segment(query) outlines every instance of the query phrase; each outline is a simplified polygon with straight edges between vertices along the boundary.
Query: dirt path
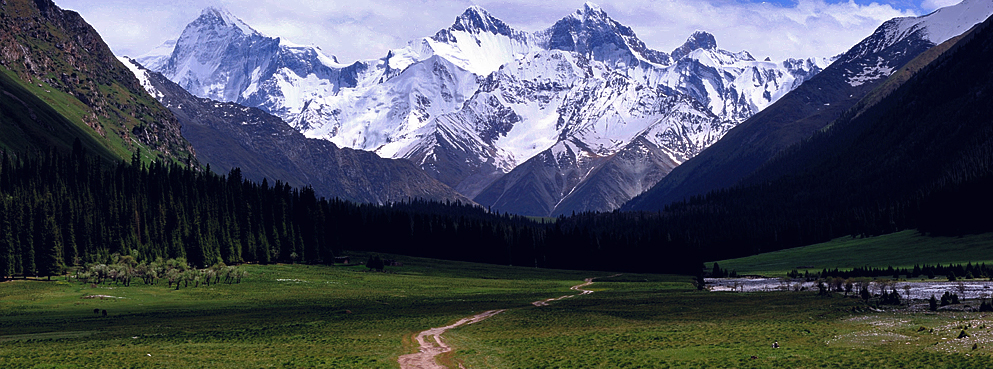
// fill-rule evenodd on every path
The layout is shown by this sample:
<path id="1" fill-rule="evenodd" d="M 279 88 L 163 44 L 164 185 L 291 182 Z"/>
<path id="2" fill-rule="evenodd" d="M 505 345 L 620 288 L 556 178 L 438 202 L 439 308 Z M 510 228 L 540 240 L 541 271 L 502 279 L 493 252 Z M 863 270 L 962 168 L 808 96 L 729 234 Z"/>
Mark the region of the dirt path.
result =
<path id="1" fill-rule="evenodd" d="M 580 291 L 580 295 L 567 295 L 555 298 L 545 299 L 547 300 L 536 301 L 532 303 L 535 306 L 547 306 L 549 302 L 557 301 L 572 297 L 590 294 L 595 291 L 587 290 L 582 288 L 590 285 L 594 283 L 595 278 L 585 278 L 584 283 L 574 286 L 570 287 L 570 289 L 576 291 Z M 597 277 L 600 278 L 607 278 L 619 276 L 621 274 L 617 274 L 612 276 L 606 277 Z"/>
<path id="2" fill-rule="evenodd" d="M 418 353 L 404 355 L 400 356 L 398 360 L 402 369 L 447 369 L 435 361 L 435 357 L 441 354 L 451 351 L 451 347 L 444 343 L 441 338 L 441 335 L 448 330 L 459 326 L 476 323 L 502 312 L 506 310 L 490 310 L 473 316 L 468 318 L 464 318 L 453 324 L 447 326 L 429 329 L 419 333 L 415 338 L 420 347 Z M 429 337 L 434 338 L 429 341 Z"/>
<path id="3" fill-rule="evenodd" d="M 441 335 L 450 329 L 465 325 L 477 323 L 507 310 L 506 309 L 486 311 L 458 321 L 448 326 L 433 328 L 420 332 L 415 338 L 419 346 L 419 353 L 401 355 L 398 359 L 401 369 L 448 369 L 435 361 L 436 356 L 452 351 L 452 348 L 443 342 Z M 570 287 L 571 290 L 580 291 L 579 295 L 569 295 L 533 302 L 533 306 L 547 306 L 549 302 L 556 301 L 576 296 L 589 294 L 595 291 L 582 289 L 594 283 L 595 278 L 586 278 L 584 283 Z M 612 276 L 602 278 L 619 277 L 620 273 Z"/>

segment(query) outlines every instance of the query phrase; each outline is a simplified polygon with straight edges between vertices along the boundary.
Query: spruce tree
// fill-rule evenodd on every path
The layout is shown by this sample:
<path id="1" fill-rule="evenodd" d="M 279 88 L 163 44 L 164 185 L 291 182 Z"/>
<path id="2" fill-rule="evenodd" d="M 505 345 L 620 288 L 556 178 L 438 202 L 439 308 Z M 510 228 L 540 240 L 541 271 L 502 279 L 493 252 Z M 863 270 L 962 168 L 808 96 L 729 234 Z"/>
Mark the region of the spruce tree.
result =
<path id="1" fill-rule="evenodd" d="M 19 239 L 21 259 L 21 272 L 23 276 L 37 276 L 37 268 L 35 258 L 36 255 L 34 245 L 34 227 L 32 205 L 25 201 L 18 221 L 20 223 L 18 227 L 19 233 Z"/>
<path id="2" fill-rule="evenodd" d="M 41 225 L 41 242 L 39 246 L 38 261 L 38 268 L 41 276 L 46 276 L 50 280 L 52 275 L 61 275 L 64 268 L 62 239 L 60 229 L 53 214 L 46 214 Z"/>
<path id="3" fill-rule="evenodd" d="M 8 277 L 13 275 L 14 243 L 13 231 L 10 225 L 10 203 L 6 199 L 0 198 L 0 280 L 4 280 Z M 5 153 L 3 158 L 6 159 Z"/>

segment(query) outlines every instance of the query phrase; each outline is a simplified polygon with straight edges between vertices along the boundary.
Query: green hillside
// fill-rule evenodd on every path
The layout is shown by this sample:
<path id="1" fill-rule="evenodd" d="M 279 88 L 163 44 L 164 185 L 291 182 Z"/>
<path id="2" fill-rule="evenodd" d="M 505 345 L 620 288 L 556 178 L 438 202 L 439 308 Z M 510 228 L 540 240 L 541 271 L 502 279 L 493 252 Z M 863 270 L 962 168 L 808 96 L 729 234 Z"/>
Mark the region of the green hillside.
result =
<path id="1" fill-rule="evenodd" d="M 178 122 L 170 112 L 146 93 L 136 78 L 113 54 L 97 33 L 77 13 L 60 9 L 49 0 L 9 0 L 0 5 L 0 68 L 3 92 L 0 96 L 3 113 L 0 117 L 0 149 L 16 154 L 25 153 L 31 155 L 45 152 L 51 148 L 68 150 L 77 137 L 86 148 L 116 160 L 130 158 L 132 153 L 141 150 L 148 159 L 190 161 L 193 149 L 180 134 Z"/>
<path id="2" fill-rule="evenodd" d="M 735 271 L 739 274 L 774 276 L 784 276 L 793 269 L 815 272 L 825 269 L 849 269 L 855 267 L 877 267 L 912 268 L 917 265 L 984 263 L 993 266 L 993 233 L 955 237 L 935 237 L 925 236 L 916 231 L 904 231 L 882 236 L 863 238 L 842 237 L 828 242 L 740 258 L 717 261 L 721 268 Z M 712 263 L 707 263 L 708 268 L 712 268 Z"/>
<path id="3" fill-rule="evenodd" d="M 3 94 L 0 98 L 0 114 L 3 124 L 0 124 L 0 150 L 12 153 L 24 153 L 35 152 L 44 148 L 53 147 L 65 150 L 72 147 L 74 140 L 79 139 L 83 147 L 105 159 L 122 159 L 125 152 L 112 152 L 95 131 L 67 117 L 74 117 L 73 110 L 78 117 L 85 109 L 79 101 L 60 91 L 43 90 L 43 87 L 35 87 L 35 91 L 22 83 L 8 70 L 0 74 L 0 88 Z M 62 100 L 62 112 L 55 110 L 50 102 Z M 39 93 L 50 94 L 48 103 L 38 97 Z"/>

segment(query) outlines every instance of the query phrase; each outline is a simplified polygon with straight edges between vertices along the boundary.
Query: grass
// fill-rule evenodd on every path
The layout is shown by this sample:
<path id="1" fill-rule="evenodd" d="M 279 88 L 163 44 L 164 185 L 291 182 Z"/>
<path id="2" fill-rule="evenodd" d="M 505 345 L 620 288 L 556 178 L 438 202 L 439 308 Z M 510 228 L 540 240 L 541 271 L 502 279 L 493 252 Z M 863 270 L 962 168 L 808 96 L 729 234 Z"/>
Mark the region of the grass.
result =
<path id="1" fill-rule="evenodd" d="M 79 138 L 85 148 L 107 159 L 118 158 L 122 155 L 108 151 L 113 148 L 104 144 L 98 134 L 84 124 L 82 118 L 85 114 L 83 105 L 73 97 L 44 84 L 40 87 L 36 85 L 23 83 L 10 69 L 0 68 L 0 86 L 7 95 L 0 99 L 0 105 L 7 115 L 2 119 L 4 123 L 0 128 L 0 147 L 12 153 L 28 153 L 53 147 L 68 151 L 72 147 L 74 138 Z"/>
<path id="2" fill-rule="evenodd" d="M 742 258 L 717 261 L 722 269 L 735 270 L 740 275 L 784 276 L 796 267 L 801 273 L 805 270 L 818 271 L 837 268 L 842 269 L 865 266 L 876 267 L 912 268 L 916 264 L 951 264 L 982 263 L 993 264 L 993 234 L 972 235 L 961 237 L 934 237 L 924 236 L 915 231 L 904 231 L 887 235 L 868 238 L 857 238 L 843 237 L 824 243 L 756 255 Z M 707 263 L 706 267 L 711 268 L 713 264 Z"/>
<path id="3" fill-rule="evenodd" d="M 985 367 L 990 359 L 991 320 L 976 313 L 931 315 L 896 311 L 878 313 L 865 310 L 859 300 L 836 297 L 819 297 L 812 293 L 764 293 L 744 294 L 699 292 L 680 288 L 668 289 L 654 283 L 625 283 L 619 286 L 610 285 L 608 290 L 547 308 L 518 309 L 493 317 L 491 321 L 451 332 L 450 342 L 461 349 L 457 354 L 469 368 L 807 368 L 835 368 L 877 366 L 882 368 Z M 957 340 L 960 326 L 971 325 L 972 338 Z M 773 341 L 778 341 L 782 348 L 772 349 Z M 972 343 L 982 346 L 973 352 Z"/>
<path id="4" fill-rule="evenodd" d="M 83 285 L 61 281 L 13 281 L 0 284 L 0 360 L 5 368 L 32 367 L 39 363 L 58 363 L 67 367 L 139 367 L 162 366 L 218 367 L 315 366 L 355 368 L 396 367 L 396 357 L 407 352 L 402 341 L 417 331 L 446 324 L 473 313 L 489 309 L 530 306 L 530 302 L 567 293 L 568 287 L 588 276 L 589 272 L 549 271 L 398 257 L 406 266 L 392 269 L 398 274 L 367 273 L 364 266 L 340 267 L 297 265 L 245 266 L 251 275 L 239 284 L 173 290 L 164 285 L 145 286 L 138 282 L 129 287 Z M 107 295 L 123 298 L 83 299 L 91 295 Z M 93 309 L 108 310 L 108 317 L 93 313 Z"/>
<path id="5" fill-rule="evenodd" d="M 397 368 L 397 356 L 416 351 L 410 337 L 422 330 L 445 325 L 472 314 L 491 309 L 509 309 L 485 321 L 449 331 L 444 337 L 457 350 L 444 361 L 472 368 L 775 367 L 835 367 L 873 365 L 883 367 L 976 367 L 990 360 L 991 321 L 975 313 L 924 314 L 868 311 L 857 299 L 825 298 L 806 293 L 712 293 L 696 291 L 686 276 L 628 274 L 599 280 L 590 287 L 597 293 L 558 301 L 544 307 L 534 307 L 530 302 L 575 293 L 567 288 L 591 276 L 607 276 L 614 273 L 542 270 L 391 256 L 405 265 L 390 268 L 394 273 L 368 273 L 363 266 L 247 265 L 250 276 L 238 284 L 173 290 L 164 285 L 146 286 L 138 282 L 129 287 L 83 285 L 62 281 L 13 281 L 0 284 L 0 362 L 6 368 L 83 367 L 274 367 Z M 965 325 L 973 336 L 962 340 L 955 338 Z M 83 299 L 91 295 L 107 295 L 123 298 Z M 769 346 L 777 339 L 784 347 L 776 351 Z M 108 317 L 93 313 L 93 309 L 108 310 Z M 973 342 L 982 347 L 972 352 Z"/>

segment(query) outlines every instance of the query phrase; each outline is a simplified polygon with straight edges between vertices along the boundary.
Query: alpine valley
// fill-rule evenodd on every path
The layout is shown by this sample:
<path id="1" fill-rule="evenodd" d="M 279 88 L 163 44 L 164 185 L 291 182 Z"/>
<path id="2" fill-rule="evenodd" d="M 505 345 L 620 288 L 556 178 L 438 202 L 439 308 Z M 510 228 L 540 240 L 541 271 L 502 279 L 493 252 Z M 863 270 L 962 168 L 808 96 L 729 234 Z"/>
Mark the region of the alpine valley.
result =
<path id="1" fill-rule="evenodd" d="M 993 304 L 989 299 L 993 273 L 993 56 L 993 0 L 967 0 L 925 16 L 892 19 L 845 53 L 833 58 L 774 61 L 720 49 L 714 36 L 698 31 L 672 52 L 654 51 L 592 3 L 537 32 L 522 32 L 472 6 L 449 27 L 376 59 L 344 64 L 318 49 L 263 35 L 225 10 L 208 8 L 174 41 L 139 59 L 117 56 L 78 12 L 60 9 L 52 0 L 0 0 L 0 362 L 3 368 L 74 367 L 330 367 L 346 369 L 484 368 L 759 368 L 798 367 L 985 368 L 993 361 Z M 128 5 L 152 15 L 159 2 L 105 1 L 114 7 L 114 22 Z M 797 10 L 812 3 L 854 7 L 855 0 L 796 1 Z M 255 2 L 251 11 L 271 12 L 272 2 Z"/>
<path id="2" fill-rule="evenodd" d="M 470 7 L 448 28 L 409 43 L 406 48 L 389 51 L 383 58 L 344 64 L 315 47 L 301 46 L 259 33 L 224 9 L 208 8 L 175 40 L 136 60 L 152 71 L 158 72 L 198 97 L 258 108 L 281 118 L 307 137 L 326 140 L 340 147 L 371 151 L 382 157 L 410 160 L 431 176 L 478 203 L 498 211 L 546 217 L 575 211 L 611 211 L 654 185 L 670 171 L 720 139 L 728 131 L 818 74 L 829 62 L 815 59 L 758 60 L 745 51 L 733 52 L 720 49 L 713 35 L 698 31 L 670 53 L 649 49 L 631 29 L 612 19 L 591 2 L 546 29 L 531 33 L 517 30 L 477 6 Z"/>

